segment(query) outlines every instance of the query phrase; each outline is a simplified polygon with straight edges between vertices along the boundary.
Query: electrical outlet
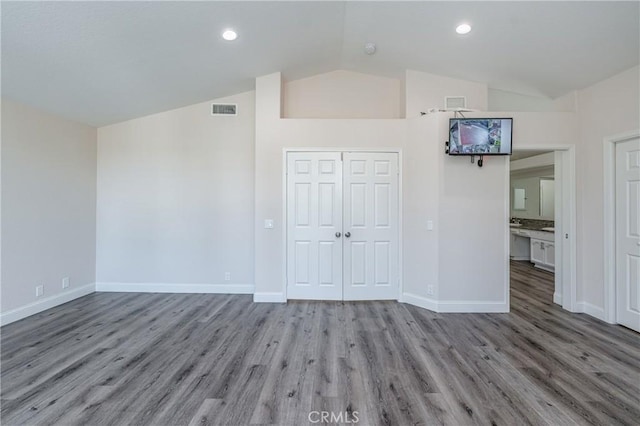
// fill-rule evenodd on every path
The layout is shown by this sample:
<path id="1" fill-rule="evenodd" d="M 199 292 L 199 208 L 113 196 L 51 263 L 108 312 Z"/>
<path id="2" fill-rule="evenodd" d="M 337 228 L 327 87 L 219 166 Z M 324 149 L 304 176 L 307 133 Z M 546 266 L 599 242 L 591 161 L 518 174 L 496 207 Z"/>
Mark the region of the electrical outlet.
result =
<path id="1" fill-rule="evenodd" d="M 36 286 L 36 297 L 41 297 L 43 295 L 44 291 L 44 287 L 43 285 L 40 285 Z"/>
<path id="2" fill-rule="evenodd" d="M 427 294 L 430 295 L 434 295 L 434 286 L 432 285 L 428 285 L 427 288 Z"/>
<path id="3" fill-rule="evenodd" d="M 230 281 L 231 279 L 231 273 L 229 272 L 225 272 L 225 281 Z"/>
<path id="4" fill-rule="evenodd" d="M 434 229 L 434 225 L 432 220 L 428 220 L 427 223 L 427 230 L 431 230 L 430 231 Z"/>
<path id="5" fill-rule="evenodd" d="M 66 277 L 62 279 L 62 288 L 65 289 L 69 287 L 70 285 L 70 281 L 69 277 Z"/>

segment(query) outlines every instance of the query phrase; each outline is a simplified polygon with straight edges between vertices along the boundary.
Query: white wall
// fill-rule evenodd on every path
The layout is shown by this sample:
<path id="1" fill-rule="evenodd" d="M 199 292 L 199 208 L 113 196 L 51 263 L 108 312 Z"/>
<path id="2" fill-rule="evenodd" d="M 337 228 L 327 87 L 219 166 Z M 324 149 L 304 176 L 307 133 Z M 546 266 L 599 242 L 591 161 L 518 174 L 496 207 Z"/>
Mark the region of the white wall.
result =
<path id="1" fill-rule="evenodd" d="M 305 119 L 284 119 L 280 118 L 282 85 L 280 73 L 276 73 L 256 79 L 255 219 L 256 235 L 255 255 L 256 289 L 254 299 L 258 301 L 285 301 L 285 260 L 283 198 L 283 152 L 285 148 L 327 148 L 341 150 L 352 148 L 400 148 L 403 153 L 403 293 L 401 300 L 439 311 L 508 311 L 508 190 L 509 168 L 507 158 L 487 158 L 483 169 L 469 163 L 469 158 L 452 158 L 444 155 L 444 142 L 447 138 L 450 113 L 439 113 L 399 120 Z M 493 113 L 489 116 L 514 116 L 514 143 L 535 147 L 560 142 L 564 145 L 574 143 L 575 113 Z M 433 78 L 407 78 L 406 97 L 412 98 L 414 107 L 442 89 L 433 85 Z M 457 90 L 456 94 L 487 101 L 474 90 L 483 93 L 483 88 L 471 83 L 471 92 Z M 275 229 L 264 229 L 264 219 L 275 220 Z M 434 230 L 427 230 L 428 220 L 434 221 Z M 426 290 L 433 285 L 433 295 Z"/>
<path id="2" fill-rule="evenodd" d="M 210 116 L 210 101 L 105 127 L 98 129 L 97 273 L 98 290 L 213 292 L 228 292 L 251 293 L 253 289 L 253 215 L 255 92 L 248 92 L 215 101 L 238 104 L 238 116 Z M 225 272 L 230 272 L 230 281 L 225 280 Z"/>
<path id="3" fill-rule="evenodd" d="M 469 157 L 453 157 L 442 154 L 439 178 L 440 194 L 438 203 L 440 212 L 439 249 L 440 254 L 439 271 L 439 303 L 450 305 L 460 311 L 491 311 L 508 312 L 508 288 L 506 232 L 508 213 L 506 208 L 505 189 L 508 179 L 508 157 L 485 157 L 483 168 L 471 163 Z M 447 139 L 450 114 L 440 114 L 439 140 Z"/>
<path id="4" fill-rule="evenodd" d="M 553 166 L 549 169 L 539 169 L 528 174 L 525 170 L 521 173 L 511 173 L 510 178 L 510 193 L 511 217 L 528 219 L 547 220 L 554 220 L 554 213 L 544 217 L 541 214 L 541 192 L 540 188 L 541 182 L 541 178 L 548 178 L 553 179 L 554 175 Z M 515 188 L 525 189 L 525 210 L 513 210 L 513 197 Z M 553 204 L 553 192 L 547 194 L 546 202 Z"/>
<path id="5" fill-rule="evenodd" d="M 441 154 L 439 158 L 439 194 L 437 202 L 439 210 L 439 228 L 438 233 L 439 269 L 437 306 L 439 311 L 485 312 L 489 311 L 502 312 L 508 310 L 508 252 L 509 230 L 507 224 L 509 213 L 509 163 L 507 157 L 485 157 L 482 169 L 471 163 L 469 157 L 452 157 Z M 536 149 L 548 145 L 572 145 L 575 141 L 575 114 L 571 113 L 478 112 L 466 114 L 467 117 L 513 117 L 513 145 L 517 147 Z M 451 113 L 438 113 L 438 132 L 435 144 L 441 146 L 448 137 L 448 123 Z"/>
<path id="6" fill-rule="evenodd" d="M 342 70 L 338 70 L 304 79 L 287 82 L 283 85 L 283 118 L 291 118 L 401 118 L 401 80 L 382 77 Z"/>
<path id="7" fill-rule="evenodd" d="M 338 92 L 306 102 L 304 93 L 319 92 L 330 80 L 360 82 L 356 92 L 374 83 L 375 77 L 339 73 L 292 83 L 283 103 L 280 73 L 257 78 L 257 91 L 218 100 L 239 103 L 239 117 L 210 117 L 208 102 L 98 129 L 97 206 L 96 213 L 96 130 L 9 102 L 3 102 L 1 267 L 3 322 L 7 311 L 33 312 L 36 283 L 45 283 L 45 297 L 74 297 L 91 286 L 96 276 L 103 289 L 118 290 L 251 292 L 255 281 L 256 300 L 282 300 L 284 276 L 282 149 L 296 147 L 336 148 L 401 148 L 403 153 L 403 235 L 405 300 L 438 310 L 503 310 L 509 280 L 506 276 L 508 196 L 508 167 L 504 158 L 488 158 L 482 170 L 465 159 L 446 157 L 442 151 L 447 135 L 448 114 L 419 117 L 419 111 L 442 106 L 444 95 L 465 95 L 470 108 L 487 110 L 487 86 L 408 70 L 397 99 L 407 102 L 385 116 L 406 110 L 408 119 L 281 119 L 283 105 L 289 114 L 317 115 L 329 110 Z M 578 187 L 578 300 L 597 316 L 603 305 L 602 138 L 640 128 L 639 70 L 638 66 L 588 88 L 553 101 L 555 111 L 577 108 L 577 112 L 494 112 L 475 115 L 514 117 L 514 149 L 546 149 L 550 146 L 576 146 Z M 388 105 L 396 82 L 388 82 L 371 102 Z M 338 115 L 352 116 L 361 106 L 359 99 L 347 105 Z M 70 276 L 72 292 L 62 293 L 60 279 Z M 276 229 L 263 229 L 263 219 L 275 219 Z M 97 263 L 95 258 L 93 229 L 97 230 Z M 434 231 L 426 230 L 427 220 L 434 220 Z M 427 294 L 427 285 L 434 285 L 434 295 Z M 231 272 L 231 281 L 224 281 L 225 272 Z"/>
<path id="8" fill-rule="evenodd" d="M 437 115 L 429 115 L 422 117 L 407 118 L 407 138 L 403 159 L 403 253 L 404 294 L 402 300 L 432 309 L 437 310 L 439 270 L 439 206 L 438 202 L 439 192 L 439 173 L 444 146 L 437 136 L 439 132 Z M 428 285 L 433 287 L 433 294 L 427 294 Z M 428 230 L 428 221 L 432 221 L 434 229 Z"/>
<path id="9" fill-rule="evenodd" d="M 554 220 L 554 214 L 543 218 L 540 213 L 540 178 L 554 178 L 554 152 L 550 152 L 510 162 L 510 201 L 511 217 L 530 219 L 535 219 Z M 518 188 L 525 189 L 525 210 L 513 210 L 513 202 L 514 188 Z M 554 201 L 552 193 L 548 194 L 547 203 L 553 206 Z"/>
<path id="10" fill-rule="evenodd" d="M 283 301 L 285 285 L 283 223 L 283 148 L 303 147 L 344 149 L 351 148 L 399 148 L 404 144 L 406 128 L 404 120 L 382 119 L 281 119 L 280 112 L 282 83 L 280 72 L 257 78 L 256 85 L 256 130 L 255 153 L 255 264 L 256 288 L 255 301 Z M 275 229 L 264 229 L 264 219 L 274 219 Z"/>
<path id="11" fill-rule="evenodd" d="M 405 76 L 405 81 L 406 117 L 409 118 L 419 116 L 420 112 L 425 112 L 431 108 L 444 108 L 444 100 L 445 96 L 466 96 L 467 108 L 482 111 L 488 110 L 488 88 L 486 84 L 467 81 L 411 70 L 407 70 Z"/>
<path id="12" fill-rule="evenodd" d="M 511 172 L 536 169 L 547 167 L 547 168 L 551 167 L 552 169 L 555 162 L 555 152 L 547 152 L 542 154 L 541 154 L 530 157 L 510 161 L 510 168 Z"/>
<path id="13" fill-rule="evenodd" d="M 96 128 L 63 119 L 35 109 L 2 99 L 2 191 L 2 246 L 1 301 L 2 323 L 7 323 L 93 291 L 95 279 L 96 157 Z M 36 285 L 44 285 L 44 294 L 39 298 L 34 297 Z M 61 281 L 65 277 L 70 278 L 70 287 L 63 290 Z"/>
<path id="14" fill-rule="evenodd" d="M 556 99 L 538 96 L 527 95 L 490 88 L 488 91 L 488 111 L 509 111 L 532 112 L 575 112 L 575 91 Z"/>
<path id="15" fill-rule="evenodd" d="M 640 67 L 637 66 L 578 92 L 578 142 L 576 155 L 578 188 L 578 236 L 580 242 L 578 248 L 578 272 L 577 279 L 580 284 L 578 299 L 596 308 L 597 312 L 601 312 L 604 307 L 604 263 L 603 186 L 604 182 L 603 165 L 603 138 L 640 129 Z"/>

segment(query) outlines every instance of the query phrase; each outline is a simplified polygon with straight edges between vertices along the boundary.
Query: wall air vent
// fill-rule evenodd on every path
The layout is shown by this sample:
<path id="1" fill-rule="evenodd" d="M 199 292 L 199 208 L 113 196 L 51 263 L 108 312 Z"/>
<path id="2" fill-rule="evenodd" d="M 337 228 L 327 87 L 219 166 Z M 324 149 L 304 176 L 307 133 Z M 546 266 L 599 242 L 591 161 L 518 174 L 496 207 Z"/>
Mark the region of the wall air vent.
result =
<path id="1" fill-rule="evenodd" d="M 466 109 L 466 97 L 462 96 L 445 96 L 445 110 L 452 111 L 458 111 Z"/>
<path id="2" fill-rule="evenodd" d="M 214 116 L 224 115 L 227 116 L 231 115 L 233 116 L 237 115 L 237 104 L 221 104 L 213 103 L 211 106 L 211 115 Z"/>

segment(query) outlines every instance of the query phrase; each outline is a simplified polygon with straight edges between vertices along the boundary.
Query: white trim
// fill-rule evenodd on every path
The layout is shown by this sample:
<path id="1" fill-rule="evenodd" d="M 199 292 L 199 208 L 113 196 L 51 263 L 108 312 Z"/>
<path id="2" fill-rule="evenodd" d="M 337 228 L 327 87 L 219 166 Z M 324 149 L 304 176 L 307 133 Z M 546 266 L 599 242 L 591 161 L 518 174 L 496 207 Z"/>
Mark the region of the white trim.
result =
<path id="1" fill-rule="evenodd" d="M 275 292 L 261 293 L 261 297 L 257 297 L 258 293 L 254 294 L 254 302 L 257 302 L 259 298 L 263 298 L 276 297 L 272 295 L 281 294 L 286 304 L 287 296 L 287 283 L 288 279 L 287 274 L 288 271 L 287 266 L 288 254 L 287 250 L 288 244 L 287 226 L 288 228 L 287 217 L 287 201 L 288 193 L 287 189 L 288 175 L 288 152 L 296 152 L 294 151 L 283 147 L 283 162 L 282 185 L 282 233 L 282 293 L 273 293 Z M 279 301 L 275 301 L 272 303 L 280 303 Z M 263 300 L 266 302 L 271 302 L 268 300 Z"/>
<path id="2" fill-rule="evenodd" d="M 285 303 L 287 299 L 287 188 L 287 159 L 288 153 L 303 152 L 338 152 L 343 153 L 348 152 L 393 153 L 398 154 L 398 253 L 399 259 L 398 272 L 399 276 L 398 287 L 398 302 L 402 294 L 403 284 L 403 195 L 402 181 L 403 175 L 403 163 L 402 148 L 364 148 L 324 147 L 320 148 L 306 147 L 294 147 L 288 148 L 283 148 L 282 188 L 283 192 L 282 203 L 282 235 L 283 239 L 282 252 L 283 253 L 282 266 L 283 276 L 282 292 Z M 269 295 L 281 293 L 261 293 Z"/>
<path id="3" fill-rule="evenodd" d="M 191 293 L 202 294 L 206 293 L 217 294 L 252 294 L 254 291 L 254 284 L 191 284 L 169 283 L 131 283 L 109 282 L 98 282 L 95 287 L 97 292 L 129 292 L 152 293 Z"/>
<path id="4" fill-rule="evenodd" d="M 510 193 L 511 189 L 510 182 L 510 166 L 508 165 L 505 169 L 505 192 L 507 195 L 507 200 L 504 207 L 504 224 L 505 228 L 503 245 L 504 249 L 503 257 L 504 261 L 504 272 L 503 281 L 504 285 L 503 300 L 506 301 L 506 312 L 510 311 L 510 264 L 511 256 L 510 258 L 511 230 L 510 223 L 511 208 L 510 199 L 511 201 Z"/>
<path id="5" fill-rule="evenodd" d="M 26 305 L 0 314 L 0 326 L 3 326 L 41 312 L 95 292 L 96 285 L 94 282 L 80 287 L 78 287 L 66 292 L 51 296 Z"/>
<path id="6" fill-rule="evenodd" d="M 577 302 L 576 306 L 577 308 L 577 312 L 584 313 L 589 315 L 598 319 L 606 322 L 605 317 L 605 312 L 603 308 L 594 305 L 587 302 L 581 301 L 583 302 Z"/>
<path id="7" fill-rule="evenodd" d="M 555 235 L 561 237 L 555 239 L 556 250 L 555 269 L 556 283 L 555 287 L 562 292 L 563 308 L 571 312 L 576 312 L 577 294 L 577 208 L 577 198 L 576 194 L 577 188 L 575 160 L 575 147 L 572 146 L 561 154 L 561 162 L 562 179 L 561 228 L 556 228 Z M 568 233 L 569 238 L 565 238 Z"/>
<path id="8" fill-rule="evenodd" d="M 550 267 L 543 264 L 534 263 L 534 268 L 535 268 L 549 272 L 554 273 L 555 273 L 555 269 L 554 267 Z"/>
<path id="9" fill-rule="evenodd" d="M 436 312 L 438 312 L 438 304 L 437 300 L 432 299 L 409 293 L 402 293 L 398 302 L 410 304 L 416 306 Z"/>
<path id="10" fill-rule="evenodd" d="M 562 305 L 562 294 L 559 292 L 554 292 L 553 297 L 553 303 L 560 305 Z"/>
<path id="11" fill-rule="evenodd" d="M 443 313 L 509 313 L 509 303 L 505 301 L 438 301 L 438 312 Z"/>
<path id="12" fill-rule="evenodd" d="M 607 322 L 613 324 L 617 323 L 616 314 L 616 276 L 615 267 L 616 263 L 615 248 L 616 243 L 615 228 L 615 144 L 640 137 L 640 130 L 633 131 L 604 138 L 603 143 L 603 161 L 604 183 L 603 187 L 604 225 L 604 306 L 602 319 Z"/>
<path id="13" fill-rule="evenodd" d="M 288 303 L 284 293 L 274 292 L 263 292 L 261 293 L 254 293 L 253 298 L 254 303 Z"/>
<path id="14" fill-rule="evenodd" d="M 400 298 L 400 302 L 409 304 L 440 313 L 509 313 L 509 303 L 504 301 L 440 301 L 423 297 L 409 293 L 403 293 Z"/>
<path id="15" fill-rule="evenodd" d="M 397 149 L 398 161 L 398 233 L 398 291 L 396 300 L 400 300 L 400 298 L 403 293 L 403 244 L 403 203 L 403 156 L 402 149 Z"/>

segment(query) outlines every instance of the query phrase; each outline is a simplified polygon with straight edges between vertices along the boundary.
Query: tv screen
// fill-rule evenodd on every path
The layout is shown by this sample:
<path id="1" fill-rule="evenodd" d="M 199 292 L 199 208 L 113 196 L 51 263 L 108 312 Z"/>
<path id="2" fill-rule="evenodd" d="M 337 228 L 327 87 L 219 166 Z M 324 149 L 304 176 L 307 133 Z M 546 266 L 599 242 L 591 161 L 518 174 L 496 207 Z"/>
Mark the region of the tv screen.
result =
<path id="1" fill-rule="evenodd" d="M 450 118 L 449 155 L 510 155 L 512 152 L 512 118 Z"/>

